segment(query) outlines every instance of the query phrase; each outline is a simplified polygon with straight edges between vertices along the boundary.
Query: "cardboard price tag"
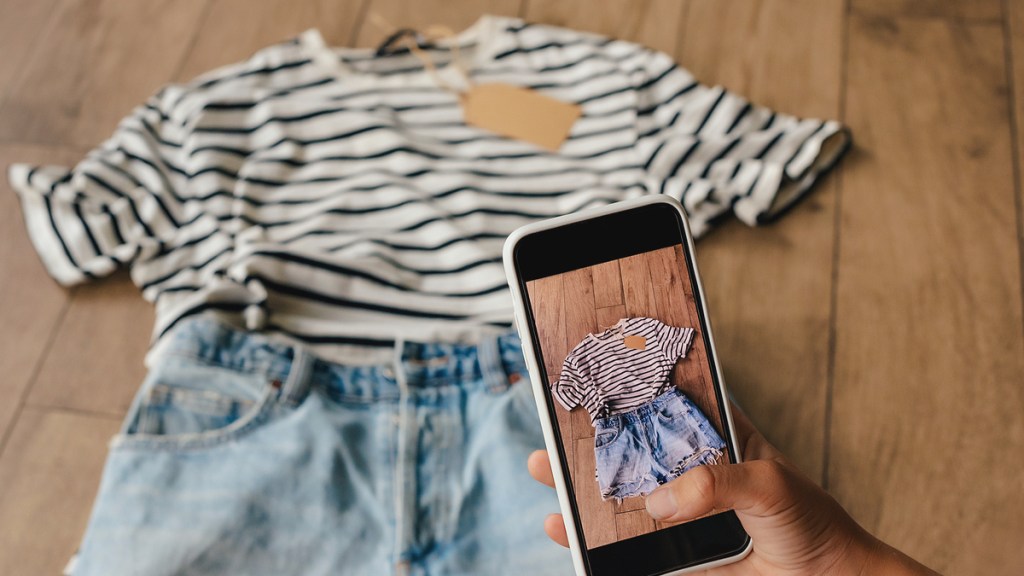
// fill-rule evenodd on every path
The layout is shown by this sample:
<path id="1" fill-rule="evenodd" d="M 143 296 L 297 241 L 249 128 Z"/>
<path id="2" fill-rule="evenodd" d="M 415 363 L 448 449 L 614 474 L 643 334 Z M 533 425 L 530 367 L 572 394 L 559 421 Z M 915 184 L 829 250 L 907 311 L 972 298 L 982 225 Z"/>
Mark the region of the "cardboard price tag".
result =
<path id="1" fill-rule="evenodd" d="M 532 90 L 503 83 L 475 84 L 460 96 L 466 123 L 504 136 L 529 142 L 551 151 L 557 151 L 568 136 L 573 125 L 582 112 L 578 105 L 560 101 Z"/>
<path id="2" fill-rule="evenodd" d="M 636 335 L 626 335 L 623 341 L 625 346 L 629 348 L 642 351 L 646 349 L 646 341 L 645 337 Z"/>

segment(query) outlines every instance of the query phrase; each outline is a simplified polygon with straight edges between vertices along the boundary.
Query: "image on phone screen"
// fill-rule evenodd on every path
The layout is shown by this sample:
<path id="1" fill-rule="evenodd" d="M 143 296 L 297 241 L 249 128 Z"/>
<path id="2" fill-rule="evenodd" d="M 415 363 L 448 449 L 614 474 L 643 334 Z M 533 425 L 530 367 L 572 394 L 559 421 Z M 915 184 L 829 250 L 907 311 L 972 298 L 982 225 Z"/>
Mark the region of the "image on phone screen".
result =
<path id="1" fill-rule="evenodd" d="M 551 398 L 586 549 L 594 550 L 672 527 L 652 519 L 645 510 L 644 495 L 695 467 L 731 462 L 722 410 L 684 248 L 681 243 L 526 281 L 525 288 Z"/>

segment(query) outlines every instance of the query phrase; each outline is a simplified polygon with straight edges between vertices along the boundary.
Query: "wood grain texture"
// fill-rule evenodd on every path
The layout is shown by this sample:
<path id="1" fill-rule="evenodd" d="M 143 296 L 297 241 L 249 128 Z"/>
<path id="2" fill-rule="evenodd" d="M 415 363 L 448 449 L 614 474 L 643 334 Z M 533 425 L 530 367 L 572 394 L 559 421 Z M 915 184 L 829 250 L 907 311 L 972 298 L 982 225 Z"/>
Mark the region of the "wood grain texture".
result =
<path id="1" fill-rule="evenodd" d="M 658 313 L 655 297 L 654 286 L 649 280 L 651 276 L 648 258 L 644 255 L 636 255 L 619 260 L 622 277 L 622 283 L 625 302 L 626 315 L 630 317 L 656 317 Z"/>
<path id="2" fill-rule="evenodd" d="M 620 273 L 618 261 L 613 261 L 606 263 L 597 265 L 592 268 L 595 306 L 600 308 L 621 305 L 623 304 L 622 286 L 620 279 Z"/>
<path id="3" fill-rule="evenodd" d="M 0 110 L 0 140 L 83 146 L 96 146 L 112 133 L 119 120 L 173 78 L 188 48 L 207 0 L 124 2 L 113 0 L 62 0 L 56 7 L 51 21 L 44 31 L 30 65 L 10 90 Z"/>
<path id="4" fill-rule="evenodd" d="M 605 330 L 615 325 L 618 321 L 626 316 L 625 305 L 618 305 L 596 309 L 597 330 L 601 331 Z"/>
<path id="5" fill-rule="evenodd" d="M 612 37 L 641 43 L 648 47 L 672 54 L 677 46 L 686 3 L 674 0 L 560 0 L 556 2 L 528 2 L 525 17 L 527 21 L 567 27 L 596 33 Z"/>
<path id="6" fill-rule="evenodd" d="M 844 171 L 838 286 L 834 413 L 830 463 L 833 494 L 871 531 L 945 574 L 1013 574 L 1024 568 L 1024 550 L 1018 544 L 1024 520 L 1024 462 L 1012 455 L 1024 454 L 1024 371 L 1019 250 L 1013 188 L 1004 46 L 999 24 L 966 25 L 937 20 L 893 20 L 851 17 L 847 116 L 864 150 L 855 169 Z"/>
<path id="7" fill-rule="evenodd" d="M 408 27 L 424 29 L 432 25 L 445 26 L 457 32 L 473 24 L 481 14 L 488 14 L 518 16 L 522 5 L 520 0 L 463 0 L 456 2 L 441 0 L 370 0 L 367 10 L 367 16 L 356 37 L 356 45 L 362 47 L 376 47 L 391 31 L 378 27 L 371 16 L 376 13 L 397 30 Z"/>
<path id="8" fill-rule="evenodd" d="M 352 46 L 361 21 L 362 9 L 368 0 L 316 0 L 305 2 L 290 0 L 260 0 L 258 11 L 252 8 L 252 0 L 211 0 L 210 8 L 198 30 L 195 41 L 177 77 L 178 81 L 185 81 L 217 67 L 245 60 L 258 50 L 295 36 L 309 28 L 318 28 L 326 43 L 333 46 Z"/>
<path id="9" fill-rule="evenodd" d="M 1014 158 L 1018 215 L 1018 240 L 1021 246 L 1022 260 L 1022 267 L 1024 267 L 1024 0 L 1013 0 L 1006 3 L 1005 32 L 1009 50 L 1007 54 L 1011 65 L 1008 69 L 1013 84 L 1009 92 L 1012 97 L 1014 123 L 1013 127 L 1014 145 L 1017 154 Z"/>
<path id="10" fill-rule="evenodd" d="M 129 281 L 127 275 L 120 275 L 94 284 L 80 286 L 74 293 L 60 329 L 49 350 L 27 400 L 28 405 L 65 408 L 101 413 L 119 417 L 125 413 L 145 375 L 143 358 L 148 349 L 154 316 L 153 306 L 143 300 L 136 286 Z"/>
<path id="11" fill-rule="evenodd" d="M 22 413 L 9 443 L 0 460 L 0 573 L 14 575 L 27 574 L 59 574 L 77 548 L 87 521 L 99 482 L 109 439 L 119 428 L 118 420 L 62 412 L 29 408 Z"/>
<path id="12" fill-rule="evenodd" d="M 648 513 L 644 509 L 637 509 L 637 510 L 616 514 L 615 518 L 616 532 L 618 540 L 626 539 L 638 535 L 649 533 L 655 529 L 655 522 Z M 635 500 L 640 500 L 642 508 L 642 499 L 632 499 Z"/>
<path id="13" fill-rule="evenodd" d="M 945 18 L 967 20 L 1001 20 L 1001 0 L 851 0 L 851 9 L 854 13 L 862 15 L 894 17 L 899 16 L 925 18 Z"/>
<path id="14" fill-rule="evenodd" d="M 0 19 L 0 54 L 4 54 L 0 61 L 0 104 L 7 90 L 18 76 L 26 71 L 26 64 L 41 41 L 40 35 L 49 22 L 58 0 L 3 0 L 0 4 L 0 10 L 6 17 Z"/>
<path id="15" fill-rule="evenodd" d="M 57 330 L 69 298 L 69 291 L 56 283 L 47 273 L 29 238 L 26 230 L 18 197 L 5 178 L 0 183 L 0 303 L 0 371 L 0 397 L 5 399 L 0 405 L 0 438 L 4 437 L 45 353 L 53 332 Z M 14 161 L 72 165 L 81 155 L 80 151 L 58 148 L 21 145 L 1 145 L 0 150 L 0 165 L 5 167 Z"/>
<path id="16" fill-rule="evenodd" d="M 824 431 L 829 355 L 829 336 L 836 178 L 826 176 L 815 191 L 781 221 L 754 229 L 732 221 L 697 244 L 697 258 L 707 297 L 715 341 L 727 386 L 762 432 L 813 478 L 823 478 Z M 721 84 L 757 103 L 784 112 L 808 117 L 839 118 L 844 6 L 841 0 L 769 0 L 762 2 L 724 2 L 696 0 L 691 2 L 679 60 L 706 84 Z M 838 169 L 847 169 L 848 157 Z"/>
<path id="17" fill-rule="evenodd" d="M 534 318 L 537 325 L 546 327 L 538 332 L 544 367 L 550 383 L 557 382 L 561 373 L 562 363 L 571 349 L 565 336 L 565 316 L 563 283 L 565 278 L 561 276 L 553 276 L 529 282 L 527 288 L 531 301 Z M 563 438 L 573 438 L 572 418 L 569 412 L 556 402 L 555 407 L 559 430 Z M 575 462 L 575 443 L 565 442 L 563 446 L 568 462 Z M 570 476 L 575 475 L 571 469 Z"/>
<path id="18" fill-rule="evenodd" d="M 574 440 L 575 448 L 574 485 L 581 521 L 584 526 L 585 545 L 589 549 L 612 543 L 617 540 L 616 511 L 610 503 L 601 500 L 599 486 L 595 479 L 596 461 L 593 436 Z"/>

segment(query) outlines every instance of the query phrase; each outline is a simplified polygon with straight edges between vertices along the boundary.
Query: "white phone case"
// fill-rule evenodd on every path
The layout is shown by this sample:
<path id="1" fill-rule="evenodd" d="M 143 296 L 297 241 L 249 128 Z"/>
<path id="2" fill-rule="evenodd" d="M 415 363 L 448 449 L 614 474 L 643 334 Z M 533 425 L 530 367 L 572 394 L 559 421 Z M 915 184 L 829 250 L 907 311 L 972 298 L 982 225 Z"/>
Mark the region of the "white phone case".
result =
<path id="1" fill-rule="evenodd" d="M 550 418 L 545 398 L 546 393 L 529 328 L 526 324 L 525 301 L 521 292 L 519 278 L 513 262 L 513 251 L 519 241 L 530 234 L 648 205 L 661 203 L 669 205 L 679 212 L 684 223 L 685 239 L 690 255 L 694 254 L 694 246 L 685 212 L 679 202 L 668 196 L 657 194 L 653 194 L 530 224 L 517 229 L 506 239 L 503 249 L 503 262 L 513 297 L 516 326 L 520 335 L 551 464 L 561 511 L 565 522 L 574 565 L 577 576 L 588 576 L 572 513 L 573 505 L 569 497 L 567 487 L 568 478 L 558 456 L 555 429 Z M 705 343 L 713 353 L 719 384 L 721 398 L 727 398 L 723 375 L 715 348 L 711 325 L 699 272 L 694 261 L 694 278 L 706 323 Z M 732 563 L 742 559 L 750 552 L 752 545 L 749 541 L 747 546 L 734 556 L 667 573 L 666 576 L 686 574 Z M 730 445 L 734 445 L 736 436 L 729 403 L 725 401 L 724 410 L 726 416 Z M 740 461 L 741 454 L 736 453 L 736 461 Z"/>

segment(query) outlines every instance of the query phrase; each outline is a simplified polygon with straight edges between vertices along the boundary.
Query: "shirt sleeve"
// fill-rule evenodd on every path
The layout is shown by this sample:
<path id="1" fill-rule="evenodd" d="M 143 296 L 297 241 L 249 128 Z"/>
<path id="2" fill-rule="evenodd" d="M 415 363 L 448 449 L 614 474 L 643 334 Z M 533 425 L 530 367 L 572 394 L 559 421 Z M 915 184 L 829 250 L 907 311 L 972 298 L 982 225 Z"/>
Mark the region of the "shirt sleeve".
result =
<path id="1" fill-rule="evenodd" d="M 693 328 L 685 327 L 678 327 L 667 325 L 663 323 L 655 321 L 658 324 L 656 332 L 658 336 L 659 345 L 662 351 L 670 360 L 674 361 L 685 357 L 691 347 L 695 332 Z"/>
<path id="2" fill-rule="evenodd" d="M 172 184 L 181 163 L 181 146 L 174 144 L 164 103 L 171 96 L 165 91 L 153 97 L 121 122 L 113 135 L 73 168 L 12 164 L 8 170 L 8 180 L 18 195 L 29 235 L 49 273 L 61 284 L 72 285 L 108 275 L 121 266 L 127 266 L 142 256 L 147 248 L 155 248 L 178 228 L 183 205 Z"/>
<path id="3" fill-rule="evenodd" d="M 552 393 L 555 398 L 567 411 L 571 411 L 582 403 L 584 386 L 585 379 L 577 362 L 571 354 L 564 361 L 559 379 L 552 387 Z"/>
<path id="4" fill-rule="evenodd" d="M 819 176 L 833 166 L 850 145 L 850 131 L 838 122 L 794 117 L 757 105 L 722 87 L 701 85 L 688 71 L 678 67 L 667 54 L 650 51 L 637 78 L 637 120 L 639 132 L 637 146 L 650 188 L 680 200 L 690 217 L 691 229 L 696 237 L 705 232 L 715 218 L 731 210 L 740 220 L 749 225 L 763 224 L 776 219 L 807 195 Z"/>

